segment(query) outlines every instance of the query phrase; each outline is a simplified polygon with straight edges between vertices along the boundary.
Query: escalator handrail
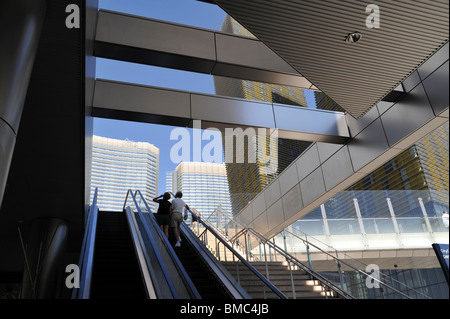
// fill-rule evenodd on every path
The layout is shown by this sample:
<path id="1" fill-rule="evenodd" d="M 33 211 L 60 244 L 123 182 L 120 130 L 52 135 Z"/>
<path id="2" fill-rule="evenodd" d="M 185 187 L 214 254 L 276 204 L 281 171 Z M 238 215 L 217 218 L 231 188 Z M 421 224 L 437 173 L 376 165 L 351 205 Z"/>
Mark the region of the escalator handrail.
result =
<path id="1" fill-rule="evenodd" d="M 140 235 L 131 207 L 126 207 L 126 211 L 125 211 L 128 224 L 130 229 L 131 235 L 137 258 L 140 267 L 142 278 L 144 282 L 145 287 L 146 295 L 148 299 L 157 299 L 157 293 L 153 284 L 152 277 L 150 269 L 147 264 L 147 260 L 148 256 L 145 251 L 140 239 Z"/>
<path id="2" fill-rule="evenodd" d="M 281 299 L 287 299 L 286 295 L 285 295 L 275 286 L 268 280 L 257 270 L 231 246 L 211 227 L 206 223 L 205 223 L 201 217 L 197 215 L 190 209 L 187 210 L 191 213 L 191 216 L 195 218 L 209 231 L 228 249 L 248 268 L 254 274 L 267 286 Z M 175 197 L 173 193 L 170 192 L 171 195 Z"/>
<path id="3" fill-rule="evenodd" d="M 163 274 L 171 292 L 174 298 L 177 299 L 178 295 L 168 272 L 163 262 L 160 254 L 158 250 L 156 249 L 155 248 L 155 253 L 157 257 L 157 260 L 163 272 Z M 153 240 L 153 238 L 147 224 L 144 221 L 143 215 L 141 210 L 139 206 L 136 201 L 135 196 L 132 191 L 131 189 L 127 191 L 126 199 L 124 205 L 125 208 L 128 197 L 129 193 L 130 194 L 133 200 L 135 206 L 142 221 L 143 221 L 144 229 L 151 243 L 152 247 L 156 247 L 156 245 Z"/>
<path id="4" fill-rule="evenodd" d="M 143 223 L 146 232 L 150 237 L 150 231 L 146 222 L 145 221 L 142 211 L 136 201 L 137 193 L 139 196 L 146 208 L 149 213 L 151 222 L 157 227 L 155 227 L 158 231 L 158 235 L 165 245 L 168 250 L 171 257 L 176 267 L 181 274 L 183 280 L 189 289 L 189 291 L 193 298 L 197 299 L 201 299 L 201 297 L 194 285 L 192 281 L 184 268 L 181 263 L 172 246 L 165 235 L 157 224 L 156 218 L 155 217 L 142 194 L 139 190 L 136 190 L 134 196 L 132 193 L 132 197 L 134 201 L 138 211 L 138 213 Z M 170 277 L 167 271 L 168 279 Z M 162 263 L 162 259 L 160 262 Z"/>
<path id="5" fill-rule="evenodd" d="M 169 251 L 172 258 L 179 271 L 180 271 L 183 279 L 196 299 L 201 299 L 201 297 L 192 281 L 186 271 L 174 250 L 168 239 L 163 232 L 159 226 L 153 213 L 152 212 L 140 190 L 137 190 L 136 193 L 138 193 L 143 202 L 147 209 L 150 214 L 152 222 L 157 226 L 159 236 Z"/>
<path id="6" fill-rule="evenodd" d="M 81 251 L 78 265 L 81 265 L 79 280 L 79 288 L 74 288 L 72 294 L 72 299 L 89 299 L 90 295 L 94 257 L 95 242 L 97 226 L 98 214 L 97 198 L 98 192 L 98 188 L 95 188 L 92 204 L 89 209 Z"/>

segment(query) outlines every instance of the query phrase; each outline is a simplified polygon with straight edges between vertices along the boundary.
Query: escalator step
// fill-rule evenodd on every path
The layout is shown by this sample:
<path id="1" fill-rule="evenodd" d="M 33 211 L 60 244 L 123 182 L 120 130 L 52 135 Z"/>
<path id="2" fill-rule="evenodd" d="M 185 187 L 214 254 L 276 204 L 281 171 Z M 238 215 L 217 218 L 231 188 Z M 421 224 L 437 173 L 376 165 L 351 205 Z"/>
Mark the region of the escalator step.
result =
<path id="1" fill-rule="evenodd" d="M 93 277 L 91 298 L 96 299 L 139 299 L 146 298 L 144 287 L 141 275 L 133 245 L 125 214 L 121 212 L 99 212 L 97 226 L 97 230 L 94 257 Z"/>

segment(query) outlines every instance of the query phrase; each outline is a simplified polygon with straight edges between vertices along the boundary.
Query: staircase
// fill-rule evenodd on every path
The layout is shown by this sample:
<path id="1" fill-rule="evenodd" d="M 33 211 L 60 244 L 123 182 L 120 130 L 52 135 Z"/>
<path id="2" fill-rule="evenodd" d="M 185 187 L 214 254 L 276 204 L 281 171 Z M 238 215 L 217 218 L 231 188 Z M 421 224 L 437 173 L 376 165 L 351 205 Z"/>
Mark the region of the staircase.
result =
<path id="1" fill-rule="evenodd" d="M 97 229 L 94 254 L 94 260 L 92 280 L 91 299 L 145 299 L 146 295 L 142 277 L 138 264 L 129 229 L 125 213 L 121 212 L 107 212 L 103 211 L 98 213 Z"/>
<path id="2" fill-rule="evenodd" d="M 288 265 L 282 262 L 274 261 L 267 262 L 269 275 L 270 276 L 266 277 L 266 263 L 258 260 L 257 256 L 247 256 L 243 248 L 237 244 L 232 246 L 243 258 L 247 260 L 264 276 L 275 286 L 289 298 L 304 299 L 313 299 L 340 298 L 337 294 L 329 289 L 325 290 L 317 280 L 312 280 L 309 274 L 303 270 L 292 268 L 292 280 Z M 275 293 L 266 291 L 264 286 L 249 269 L 240 264 L 229 250 L 217 249 L 216 242 L 217 241 L 213 234 L 206 232 L 206 236 L 202 233 L 202 238 L 206 241 L 206 245 L 216 258 L 220 261 L 247 292 L 253 298 L 276 298 Z M 292 287 L 292 281 L 294 284 L 295 297 Z M 194 233 L 197 233 L 197 228 L 193 227 Z"/>
<path id="3" fill-rule="evenodd" d="M 297 269 L 293 269 L 292 274 L 295 287 L 295 299 L 315 299 L 334 298 L 337 296 L 328 290 L 326 293 L 316 280 L 311 280 L 309 275 L 305 271 Z M 265 295 L 263 286 L 259 281 L 254 280 L 255 276 L 250 270 L 241 266 L 237 270 L 237 266 L 235 262 L 221 262 L 233 276 L 237 279 L 239 274 L 239 280 L 240 284 L 249 294 L 253 298 L 271 298 L 271 296 Z M 268 262 L 267 265 L 269 273 L 268 279 L 281 291 L 289 298 L 294 298 L 292 287 L 292 283 L 289 268 L 287 265 L 281 262 Z M 263 262 L 253 262 L 251 263 L 261 274 L 266 275 L 266 264 Z"/>

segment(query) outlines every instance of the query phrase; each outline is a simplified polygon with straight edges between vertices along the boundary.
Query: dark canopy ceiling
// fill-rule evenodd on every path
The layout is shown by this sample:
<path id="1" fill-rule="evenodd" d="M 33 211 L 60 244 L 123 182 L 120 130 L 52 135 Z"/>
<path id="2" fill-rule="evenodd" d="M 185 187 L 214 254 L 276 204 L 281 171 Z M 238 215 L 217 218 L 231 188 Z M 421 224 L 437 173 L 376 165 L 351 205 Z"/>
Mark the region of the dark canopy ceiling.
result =
<path id="1" fill-rule="evenodd" d="M 402 0 L 390 1 L 328 0 L 315 1 L 299 0 L 254 0 L 250 1 L 234 0 L 216 0 L 217 4 L 284 59 L 301 74 L 330 97 L 354 117 L 359 118 L 378 102 L 429 57 L 448 41 L 449 27 L 448 15 L 450 3 L 446 0 Z M 377 4 L 380 10 L 380 28 L 370 28 L 366 27 L 366 19 L 371 12 L 365 13 L 368 4 Z M 350 44 L 345 41 L 347 34 L 357 31 L 363 35 L 359 42 Z"/>

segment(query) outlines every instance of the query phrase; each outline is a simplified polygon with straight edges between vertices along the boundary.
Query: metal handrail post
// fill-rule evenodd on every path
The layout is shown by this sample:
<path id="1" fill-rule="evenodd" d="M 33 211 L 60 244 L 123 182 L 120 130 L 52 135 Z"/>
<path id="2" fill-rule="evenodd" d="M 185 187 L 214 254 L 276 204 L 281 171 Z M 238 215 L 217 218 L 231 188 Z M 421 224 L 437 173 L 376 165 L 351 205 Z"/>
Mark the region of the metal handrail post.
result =
<path id="1" fill-rule="evenodd" d="M 266 245 L 267 244 L 263 243 L 264 251 L 265 268 L 266 270 L 266 277 L 269 281 L 270 280 L 269 275 L 268 263 L 267 260 Z"/>
<path id="2" fill-rule="evenodd" d="M 296 298 L 295 283 L 294 282 L 292 269 L 291 265 L 291 261 L 287 259 L 286 258 L 287 263 L 288 263 L 290 275 L 292 290 L 293 295 L 293 299 L 297 299 Z"/>
<path id="3" fill-rule="evenodd" d="M 336 249 L 336 259 L 338 267 L 339 277 L 340 275 L 341 285 L 343 290 L 346 291 L 344 278 L 343 276 L 342 269 L 339 257 L 338 256 L 338 252 Z"/>
<path id="4" fill-rule="evenodd" d="M 310 252 L 309 243 L 307 240 L 307 238 L 305 235 L 306 241 L 306 243 L 305 243 L 307 251 L 308 261 L 311 269 L 313 269 L 311 256 Z"/>
<path id="5" fill-rule="evenodd" d="M 246 260 L 249 261 L 248 247 L 247 240 L 247 233 L 245 233 L 244 236 L 245 246 Z"/>

